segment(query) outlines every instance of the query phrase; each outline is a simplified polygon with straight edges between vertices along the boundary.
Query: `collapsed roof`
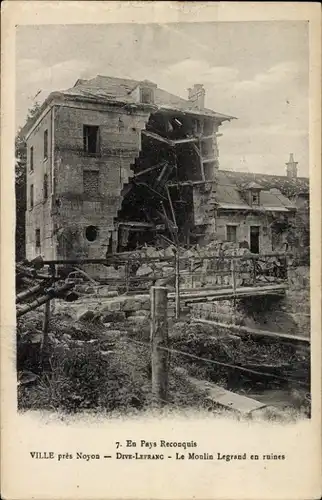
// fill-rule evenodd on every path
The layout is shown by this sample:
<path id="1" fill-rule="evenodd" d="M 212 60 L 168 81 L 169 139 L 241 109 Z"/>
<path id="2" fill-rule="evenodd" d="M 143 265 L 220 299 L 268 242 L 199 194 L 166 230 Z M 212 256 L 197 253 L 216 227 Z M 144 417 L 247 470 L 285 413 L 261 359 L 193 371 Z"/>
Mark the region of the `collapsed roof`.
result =
<path id="1" fill-rule="evenodd" d="M 219 123 L 235 119 L 235 117 L 223 114 L 204 107 L 199 110 L 194 101 L 182 98 L 159 88 L 154 83 L 147 80 L 143 81 L 98 75 L 89 80 L 79 79 L 75 82 L 74 86 L 68 89 L 53 92 L 49 95 L 35 115 L 22 130 L 23 135 L 27 135 L 43 111 L 49 105 L 56 99 L 66 99 L 77 100 L 107 104 L 116 104 L 134 106 L 143 106 L 151 109 L 151 112 L 162 111 L 173 111 L 192 114 L 198 116 L 206 116 L 214 118 Z M 135 90 L 141 85 L 148 85 L 154 89 L 154 103 L 141 103 L 136 101 L 135 94 Z"/>

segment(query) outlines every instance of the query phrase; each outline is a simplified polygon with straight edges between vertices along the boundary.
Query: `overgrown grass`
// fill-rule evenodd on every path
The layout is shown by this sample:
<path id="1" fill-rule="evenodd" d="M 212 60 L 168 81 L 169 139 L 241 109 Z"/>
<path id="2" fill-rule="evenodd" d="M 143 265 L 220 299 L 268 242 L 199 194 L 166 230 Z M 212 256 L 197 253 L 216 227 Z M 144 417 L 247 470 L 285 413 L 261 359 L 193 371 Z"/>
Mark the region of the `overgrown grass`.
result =
<path id="1" fill-rule="evenodd" d="M 97 346 L 87 346 L 76 349 L 55 348 L 50 355 L 50 370 L 41 374 L 35 386 L 26 388 L 22 387 L 19 392 L 19 409 L 35 409 L 64 411 L 70 413 L 90 409 L 112 411 L 116 409 L 129 410 L 142 409 L 146 403 L 146 397 L 139 380 L 135 380 L 114 355 L 108 355 L 105 360 Z"/>

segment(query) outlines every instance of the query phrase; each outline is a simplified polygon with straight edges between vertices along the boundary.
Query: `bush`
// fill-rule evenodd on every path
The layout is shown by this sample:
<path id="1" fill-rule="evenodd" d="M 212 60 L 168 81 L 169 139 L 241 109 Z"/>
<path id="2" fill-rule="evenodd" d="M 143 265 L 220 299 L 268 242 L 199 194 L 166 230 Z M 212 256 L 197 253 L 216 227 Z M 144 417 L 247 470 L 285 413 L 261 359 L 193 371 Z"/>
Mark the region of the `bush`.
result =
<path id="1" fill-rule="evenodd" d="M 19 397 L 19 409 L 35 409 L 58 410 L 68 412 L 75 412 L 90 409 L 112 411 L 117 409 L 124 411 L 142 408 L 145 403 L 145 397 L 140 387 L 124 369 L 112 353 L 107 359 L 104 359 L 97 346 L 88 346 L 78 349 L 67 350 L 61 347 L 54 350 L 50 359 L 51 371 L 41 375 L 38 384 L 32 388 L 21 387 Z"/>

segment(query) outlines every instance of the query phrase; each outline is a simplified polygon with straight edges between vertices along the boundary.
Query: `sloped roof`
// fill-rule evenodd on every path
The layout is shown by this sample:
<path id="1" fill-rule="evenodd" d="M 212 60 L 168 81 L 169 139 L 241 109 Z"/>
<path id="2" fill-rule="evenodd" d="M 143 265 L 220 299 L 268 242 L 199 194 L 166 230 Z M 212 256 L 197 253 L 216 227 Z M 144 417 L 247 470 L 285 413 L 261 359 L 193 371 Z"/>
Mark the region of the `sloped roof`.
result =
<path id="1" fill-rule="evenodd" d="M 233 175 L 227 175 L 227 171 L 220 171 L 219 169 L 217 180 L 218 178 L 218 183 L 216 186 L 216 199 L 219 209 L 232 210 L 251 210 L 257 212 L 266 212 L 270 211 L 287 212 L 290 210 L 295 210 L 296 206 L 284 195 L 276 188 L 270 189 L 262 189 L 260 193 L 260 204 L 251 206 L 247 202 L 247 198 L 245 199 L 242 194 L 242 189 L 238 185 L 234 183 Z M 245 183 L 242 184 L 245 190 Z M 252 185 L 252 183 L 248 183 L 248 185 Z M 233 174 L 236 172 L 229 172 Z"/>
<path id="2" fill-rule="evenodd" d="M 96 77 L 86 80 L 82 79 L 78 79 L 72 88 L 64 90 L 53 92 L 49 95 L 31 122 L 23 128 L 23 134 L 27 134 L 45 108 L 55 97 L 60 98 L 64 98 L 79 99 L 91 102 L 131 104 L 138 104 L 132 92 L 142 81 L 98 75 Z M 152 82 L 148 82 L 155 87 L 155 101 L 153 105 L 149 105 L 140 103 L 141 106 L 146 106 L 161 110 L 170 110 L 184 112 L 202 116 L 211 116 L 221 122 L 234 119 L 235 117 L 216 112 L 207 108 L 199 109 L 190 101 L 177 96 L 159 88 Z"/>
<path id="3" fill-rule="evenodd" d="M 305 177 L 290 178 L 286 176 L 282 176 L 266 174 L 223 170 L 219 174 L 225 176 L 226 181 L 238 187 L 241 187 L 246 184 L 252 182 L 257 182 L 264 190 L 278 189 L 285 197 L 292 197 L 301 194 L 309 194 L 309 179 Z"/>
<path id="4" fill-rule="evenodd" d="M 137 80 L 112 77 L 98 75 L 90 80 L 78 80 L 74 86 L 63 93 L 69 95 L 76 95 L 98 97 L 102 97 L 111 100 L 129 103 L 135 103 L 132 91 L 140 84 L 145 82 Z M 196 109 L 191 101 L 182 98 L 159 88 L 152 82 L 147 82 L 155 86 L 155 101 L 154 103 L 157 107 L 190 112 L 205 115 L 209 115 L 223 120 L 232 120 L 234 117 L 213 111 L 207 108 L 200 110 Z"/>
<path id="5" fill-rule="evenodd" d="M 260 189 L 258 190 L 262 189 L 262 186 L 257 183 L 253 181 L 251 182 L 250 182 L 243 186 L 244 189 Z"/>

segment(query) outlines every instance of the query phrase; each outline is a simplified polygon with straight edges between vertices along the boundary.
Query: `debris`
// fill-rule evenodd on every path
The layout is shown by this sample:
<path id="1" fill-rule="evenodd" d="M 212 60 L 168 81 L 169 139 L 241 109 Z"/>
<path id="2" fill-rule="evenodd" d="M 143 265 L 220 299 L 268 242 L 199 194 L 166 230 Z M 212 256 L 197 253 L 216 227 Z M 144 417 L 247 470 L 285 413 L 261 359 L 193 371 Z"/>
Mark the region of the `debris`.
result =
<path id="1" fill-rule="evenodd" d="M 146 264 L 142 264 L 142 266 L 137 270 L 136 275 L 137 276 L 148 276 L 153 273 L 153 269 L 149 266 Z"/>

